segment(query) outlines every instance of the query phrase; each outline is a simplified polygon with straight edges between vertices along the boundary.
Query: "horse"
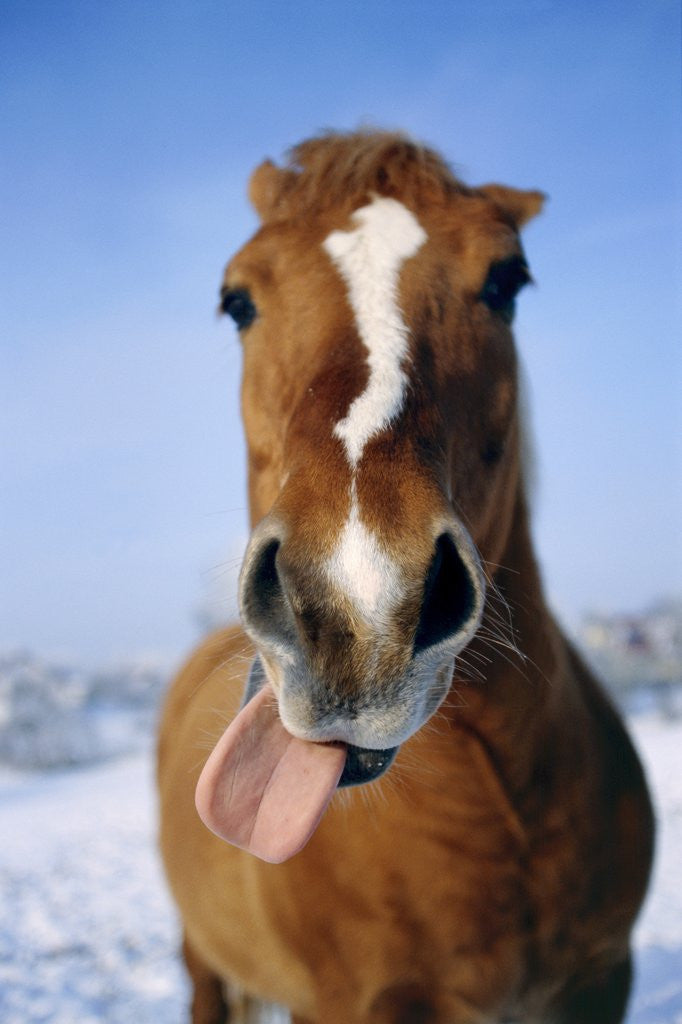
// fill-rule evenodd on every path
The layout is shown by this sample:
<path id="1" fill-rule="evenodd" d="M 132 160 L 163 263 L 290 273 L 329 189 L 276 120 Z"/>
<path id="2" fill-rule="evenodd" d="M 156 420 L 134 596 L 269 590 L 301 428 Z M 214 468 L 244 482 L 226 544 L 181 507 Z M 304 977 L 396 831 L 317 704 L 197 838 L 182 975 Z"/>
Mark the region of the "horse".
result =
<path id="1" fill-rule="evenodd" d="M 363 131 L 320 135 L 294 147 L 283 166 L 264 161 L 250 178 L 250 197 L 261 222 L 254 236 L 226 266 L 220 307 L 236 323 L 243 353 L 242 408 L 248 454 L 248 490 L 252 531 L 239 577 L 241 623 L 210 635 L 191 657 L 167 695 L 159 739 L 160 843 L 169 884 L 182 919 L 184 957 L 192 984 L 192 1024 L 250 1020 L 268 1003 L 288 1008 L 293 1024 L 615 1024 L 623 1019 L 631 983 L 630 932 L 645 893 L 652 855 L 653 815 L 643 770 L 618 713 L 549 612 L 531 539 L 520 378 L 512 325 L 516 296 L 532 279 L 518 233 L 543 205 L 543 193 L 497 185 L 467 186 L 437 153 L 398 133 Z"/>

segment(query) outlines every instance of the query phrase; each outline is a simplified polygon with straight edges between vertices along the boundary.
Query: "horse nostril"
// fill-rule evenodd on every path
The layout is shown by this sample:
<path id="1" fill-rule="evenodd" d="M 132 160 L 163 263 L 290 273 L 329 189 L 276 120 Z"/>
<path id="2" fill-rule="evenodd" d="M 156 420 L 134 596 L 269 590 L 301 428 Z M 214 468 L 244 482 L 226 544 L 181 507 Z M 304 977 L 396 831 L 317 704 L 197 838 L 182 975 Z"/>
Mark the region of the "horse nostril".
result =
<path id="1" fill-rule="evenodd" d="M 437 540 L 434 554 L 426 579 L 421 610 L 414 642 L 414 655 L 456 635 L 475 615 L 477 604 L 477 592 L 472 574 L 460 555 L 456 543 L 449 534 L 444 533 Z"/>
<path id="2" fill-rule="evenodd" d="M 280 539 L 270 537 L 248 555 L 243 569 L 240 587 L 240 601 L 242 618 L 245 628 L 256 637 L 265 641 L 290 642 L 293 638 L 290 607 L 285 594 L 277 565 L 277 555 L 280 548 Z"/>

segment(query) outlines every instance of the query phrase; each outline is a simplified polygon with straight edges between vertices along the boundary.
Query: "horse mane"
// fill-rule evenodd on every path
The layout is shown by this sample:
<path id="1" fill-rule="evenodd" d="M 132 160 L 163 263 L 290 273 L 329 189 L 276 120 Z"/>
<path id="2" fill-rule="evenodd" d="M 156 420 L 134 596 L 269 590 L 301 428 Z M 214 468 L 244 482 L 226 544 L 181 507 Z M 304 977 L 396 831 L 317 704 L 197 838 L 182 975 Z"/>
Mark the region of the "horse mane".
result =
<path id="1" fill-rule="evenodd" d="M 455 175 L 446 162 L 434 151 L 397 132 L 361 130 L 347 133 L 325 133 L 296 145 L 287 152 L 285 165 L 280 168 L 267 161 L 254 172 L 250 188 L 251 199 L 263 220 L 281 220 L 304 214 L 318 213 L 332 207 L 354 207 L 371 193 L 398 198 L 418 209 L 426 204 L 444 204 L 452 195 L 472 192 Z"/>

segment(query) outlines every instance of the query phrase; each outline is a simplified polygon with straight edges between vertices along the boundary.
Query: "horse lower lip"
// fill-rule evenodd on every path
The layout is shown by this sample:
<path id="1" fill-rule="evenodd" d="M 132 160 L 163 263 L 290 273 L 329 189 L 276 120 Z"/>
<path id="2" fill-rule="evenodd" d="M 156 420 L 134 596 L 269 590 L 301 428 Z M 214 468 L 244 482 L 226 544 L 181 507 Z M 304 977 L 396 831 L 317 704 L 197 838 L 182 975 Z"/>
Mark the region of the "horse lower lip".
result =
<path id="1" fill-rule="evenodd" d="M 338 784 L 339 788 L 364 784 L 372 781 L 381 776 L 392 764 L 398 750 L 398 746 L 381 750 L 357 747 L 349 744 L 343 772 Z"/>

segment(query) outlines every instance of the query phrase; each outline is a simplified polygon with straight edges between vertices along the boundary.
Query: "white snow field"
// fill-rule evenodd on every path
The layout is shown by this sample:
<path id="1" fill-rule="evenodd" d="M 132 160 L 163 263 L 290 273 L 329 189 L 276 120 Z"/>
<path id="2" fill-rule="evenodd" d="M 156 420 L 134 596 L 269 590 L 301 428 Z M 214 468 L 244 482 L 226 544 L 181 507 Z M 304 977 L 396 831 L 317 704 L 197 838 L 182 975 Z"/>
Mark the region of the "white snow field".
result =
<path id="1" fill-rule="evenodd" d="M 187 986 L 177 957 L 178 927 L 164 884 L 155 848 L 156 815 L 151 754 L 136 754 L 92 767 L 41 774 L 1 770 L 0 783 L 0 1019 L 3 1024 L 176 1024 L 186 1021 Z M 668 722 L 650 714 L 630 720 L 654 789 L 660 824 L 656 870 L 652 892 L 636 932 L 638 979 L 628 1024 L 682 1024 L 682 719 Z M 287 1019 L 273 1013 L 271 1021 Z"/>

